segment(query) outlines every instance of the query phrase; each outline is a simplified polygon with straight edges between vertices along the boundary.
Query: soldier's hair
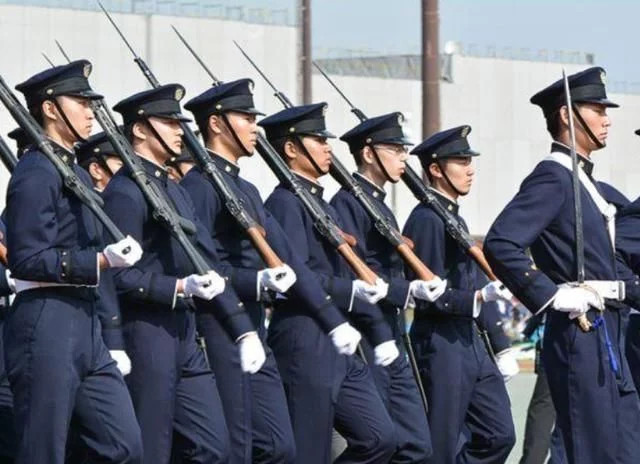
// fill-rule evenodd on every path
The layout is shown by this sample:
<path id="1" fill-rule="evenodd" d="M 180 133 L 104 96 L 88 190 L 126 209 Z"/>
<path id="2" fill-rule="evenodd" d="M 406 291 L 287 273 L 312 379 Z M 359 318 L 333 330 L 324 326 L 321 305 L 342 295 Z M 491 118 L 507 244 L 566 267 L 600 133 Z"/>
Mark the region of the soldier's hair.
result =
<path id="1" fill-rule="evenodd" d="M 127 123 L 123 128 L 123 134 L 131 144 L 132 144 L 134 140 L 133 129 L 134 125 L 138 122 L 143 122 L 141 121 L 132 121 L 134 122 Z"/>
<path id="2" fill-rule="evenodd" d="M 545 115 L 546 119 L 546 124 L 547 130 L 553 139 L 557 138 L 559 136 L 560 128 L 560 107 L 558 109 L 547 115 Z"/>
<path id="3" fill-rule="evenodd" d="M 432 163 L 428 163 L 430 164 L 422 164 L 423 170 L 425 173 L 430 184 L 434 183 L 433 182 L 433 177 L 431 173 L 429 168 Z"/>
<path id="4" fill-rule="evenodd" d="M 351 152 L 354 158 L 356 166 L 359 167 L 362 165 L 363 161 L 363 152 L 365 147 L 363 147 L 359 149 Z"/>
<path id="5" fill-rule="evenodd" d="M 212 115 L 205 116 L 207 117 L 196 119 L 196 121 L 195 121 L 203 141 L 205 145 L 209 142 L 209 132 L 208 134 L 209 119 Z"/>
<path id="6" fill-rule="evenodd" d="M 286 161 L 285 148 L 286 143 L 289 141 L 296 142 L 292 138 L 288 137 L 281 137 L 276 139 L 268 139 L 269 142 L 280 156 Z"/>
<path id="7" fill-rule="evenodd" d="M 28 110 L 31 115 L 40 126 L 43 127 L 44 123 L 44 113 L 43 115 L 41 104 L 33 106 L 32 106 L 28 108 Z"/>

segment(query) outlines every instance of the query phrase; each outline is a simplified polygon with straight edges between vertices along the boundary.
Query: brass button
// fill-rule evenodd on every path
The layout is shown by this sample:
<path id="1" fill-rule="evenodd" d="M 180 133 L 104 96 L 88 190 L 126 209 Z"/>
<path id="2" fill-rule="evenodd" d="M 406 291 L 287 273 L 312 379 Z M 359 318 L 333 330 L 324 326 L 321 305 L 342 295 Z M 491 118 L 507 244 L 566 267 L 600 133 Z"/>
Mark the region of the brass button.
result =
<path id="1" fill-rule="evenodd" d="M 530 273 L 529 275 L 529 272 L 525 272 L 525 276 L 528 277 L 529 277 Z"/>
<path id="2" fill-rule="evenodd" d="M 231 171 L 231 167 L 227 165 L 226 167 L 225 165 L 225 170 L 226 172 L 230 172 Z"/>
<path id="3" fill-rule="evenodd" d="M 143 288 L 139 288 L 139 292 L 142 293 L 144 292 L 144 289 Z"/>
<path id="4" fill-rule="evenodd" d="M 161 176 L 161 172 L 158 170 L 156 170 L 154 174 L 155 174 L 156 177 L 160 177 Z"/>

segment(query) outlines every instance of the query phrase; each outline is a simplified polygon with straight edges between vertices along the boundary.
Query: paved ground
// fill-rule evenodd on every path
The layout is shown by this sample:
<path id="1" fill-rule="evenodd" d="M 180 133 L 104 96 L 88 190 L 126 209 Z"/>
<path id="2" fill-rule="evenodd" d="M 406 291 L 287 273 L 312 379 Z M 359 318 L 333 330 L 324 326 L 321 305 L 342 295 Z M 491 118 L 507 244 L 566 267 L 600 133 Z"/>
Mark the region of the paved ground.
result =
<path id="1" fill-rule="evenodd" d="M 520 373 L 507 383 L 507 387 L 511 401 L 512 407 L 512 413 L 516 429 L 517 441 L 509 458 L 506 464 L 517 464 L 521 455 L 522 447 L 522 442 L 524 435 L 524 428 L 526 417 L 526 413 L 528 405 L 533 389 L 535 381 L 535 374 L 531 373 Z"/>

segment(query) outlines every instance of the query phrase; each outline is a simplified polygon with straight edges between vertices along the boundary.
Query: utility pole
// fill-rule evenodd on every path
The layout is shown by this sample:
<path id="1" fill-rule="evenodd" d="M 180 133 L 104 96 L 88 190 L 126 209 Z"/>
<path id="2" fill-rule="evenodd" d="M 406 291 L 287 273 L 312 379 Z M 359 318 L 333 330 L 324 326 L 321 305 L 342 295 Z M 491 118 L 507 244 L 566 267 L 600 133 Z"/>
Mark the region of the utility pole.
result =
<path id="1" fill-rule="evenodd" d="M 312 103 L 312 49 L 311 42 L 312 38 L 311 15 L 311 0 L 300 0 L 300 35 L 301 37 L 299 51 L 299 70 L 301 89 L 302 103 L 307 104 Z"/>
<path id="2" fill-rule="evenodd" d="M 422 135 L 423 139 L 439 131 L 440 129 L 440 94 L 439 90 L 440 72 L 439 41 L 439 23 L 438 0 L 422 0 L 422 93 Z"/>

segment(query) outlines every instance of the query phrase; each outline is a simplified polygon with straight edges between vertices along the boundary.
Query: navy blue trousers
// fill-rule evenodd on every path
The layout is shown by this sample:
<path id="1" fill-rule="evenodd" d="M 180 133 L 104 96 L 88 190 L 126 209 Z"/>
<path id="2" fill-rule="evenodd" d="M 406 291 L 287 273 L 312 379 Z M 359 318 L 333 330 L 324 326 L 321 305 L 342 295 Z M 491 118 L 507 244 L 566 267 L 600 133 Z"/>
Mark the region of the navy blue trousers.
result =
<path id="1" fill-rule="evenodd" d="M 231 456 L 230 463 L 237 464 L 266 463 L 293 463 L 295 458 L 295 446 L 286 399 L 282 383 L 272 351 L 266 346 L 267 359 L 260 371 L 252 375 L 241 372 L 238 348 L 211 313 L 200 312 L 197 316 L 198 333 L 205 338 L 209 362 L 218 382 L 218 388 L 223 404 L 223 408 L 231 442 Z"/>
<path id="2" fill-rule="evenodd" d="M 12 462 L 15 455 L 16 440 L 14 419 L 13 410 L 13 396 L 11 392 L 9 382 L 6 373 L 4 363 L 3 336 L 3 327 L 4 323 L 0 321 L 0 463 L 7 462 Z M 9 309 L 0 308 L 3 313 Z M 2 313 L 1 321 L 4 316 Z"/>
<path id="3" fill-rule="evenodd" d="M 640 392 L 640 314 L 630 315 L 626 339 L 626 354 L 632 377 L 637 391 Z"/>
<path id="4" fill-rule="evenodd" d="M 381 400 L 368 367 L 358 357 L 338 355 L 330 340 L 313 319 L 305 315 L 287 314 L 285 310 L 276 309 L 269 331 L 269 344 L 273 350 L 284 385 L 296 444 L 296 464 L 329 464 L 331 457 L 331 439 L 333 426 L 347 440 L 347 449 L 333 462 L 342 464 L 353 463 L 387 463 L 397 448 L 393 424 Z"/>
<path id="5" fill-rule="evenodd" d="M 625 332 L 627 328 L 628 310 L 607 310 L 603 314 L 611 348 L 611 353 L 607 348 L 604 325 L 588 333 L 582 332 L 575 322 L 569 320 L 566 314 L 555 311 L 549 311 L 544 340 L 543 360 L 556 413 L 557 426 L 561 428 L 568 464 L 590 464 L 614 462 L 618 464 L 637 463 L 640 456 L 640 406 L 624 351 Z M 614 372 L 611 365 L 612 357 L 618 363 L 618 373 Z M 597 312 L 591 310 L 588 317 L 592 320 Z"/>
<path id="6" fill-rule="evenodd" d="M 428 421 L 422 403 L 416 382 L 406 356 L 404 348 L 399 344 L 400 356 L 387 367 L 373 365 L 374 355 L 369 344 L 363 341 L 362 345 L 379 394 L 394 425 L 396 440 L 396 450 L 389 463 L 424 463 L 432 455 L 432 447 Z"/>
<path id="7" fill-rule="evenodd" d="M 60 464 L 64 462 L 68 430 L 72 415 L 76 418 L 80 439 L 89 451 L 88 457 L 94 462 L 125 463 L 140 463 L 142 454 L 141 439 L 132 404 L 122 377 L 103 342 L 100 323 L 96 313 L 95 292 L 90 289 L 31 289 L 18 294 L 5 322 L 4 333 L 5 364 L 13 395 L 17 441 L 15 463 L 34 464 L 41 463 Z"/>
<path id="8" fill-rule="evenodd" d="M 412 329 L 412 340 L 423 383 L 429 404 L 429 416 L 433 453 L 428 462 L 434 464 L 465 463 L 504 463 L 515 443 L 515 434 L 508 395 L 501 375 L 489 356 L 471 320 L 462 318 L 433 318 L 427 323 L 416 324 Z M 460 449 L 459 442 L 465 428 L 469 436 Z"/>
<path id="9" fill-rule="evenodd" d="M 196 343 L 195 330 L 195 317 L 192 311 L 174 311 L 134 308 L 123 312 L 125 345 L 132 364 L 132 370 L 126 379 L 142 433 L 144 452 L 144 464 L 167 464 L 172 457 L 182 463 L 220 463 L 229 461 L 229 439 L 215 378 L 207 365 L 203 352 Z"/>

